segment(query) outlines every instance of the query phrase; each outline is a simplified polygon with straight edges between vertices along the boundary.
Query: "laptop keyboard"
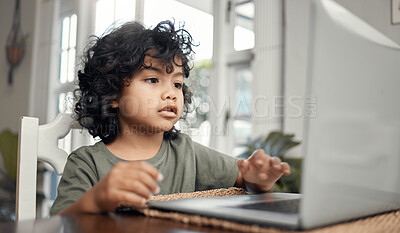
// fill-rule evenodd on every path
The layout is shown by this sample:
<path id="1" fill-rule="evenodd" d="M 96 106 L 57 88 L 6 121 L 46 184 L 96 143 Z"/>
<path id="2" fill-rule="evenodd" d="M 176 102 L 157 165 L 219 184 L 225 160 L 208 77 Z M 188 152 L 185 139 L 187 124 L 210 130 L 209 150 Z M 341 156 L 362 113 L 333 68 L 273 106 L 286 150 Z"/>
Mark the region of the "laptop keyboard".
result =
<path id="1" fill-rule="evenodd" d="M 245 204 L 237 206 L 238 207 L 246 209 L 269 211 L 287 213 L 298 213 L 299 211 L 299 207 L 300 199 L 290 199 L 288 200 L 281 200 L 273 202 L 262 202 L 247 204 Z"/>

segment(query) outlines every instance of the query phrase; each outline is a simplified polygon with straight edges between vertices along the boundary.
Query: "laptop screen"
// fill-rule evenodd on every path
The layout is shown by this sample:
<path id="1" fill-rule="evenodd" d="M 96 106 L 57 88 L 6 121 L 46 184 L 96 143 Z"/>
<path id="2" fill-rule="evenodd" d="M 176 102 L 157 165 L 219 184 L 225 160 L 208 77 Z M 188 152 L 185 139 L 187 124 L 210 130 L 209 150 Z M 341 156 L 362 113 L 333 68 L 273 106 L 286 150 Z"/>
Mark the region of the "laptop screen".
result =
<path id="1" fill-rule="evenodd" d="M 400 90 L 400 46 L 334 1 L 328 0 L 316 0 L 312 2 L 310 21 L 308 75 L 307 80 L 308 96 L 314 96 L 316 100 L 316 115 L 305 120 L 303 180 L 302 185 L 303 201 L 300 207 L 304 226 L 312 226 L 385 211 L 400 207 Z M 321 215 L 322 202 L 324 210 Z"/>

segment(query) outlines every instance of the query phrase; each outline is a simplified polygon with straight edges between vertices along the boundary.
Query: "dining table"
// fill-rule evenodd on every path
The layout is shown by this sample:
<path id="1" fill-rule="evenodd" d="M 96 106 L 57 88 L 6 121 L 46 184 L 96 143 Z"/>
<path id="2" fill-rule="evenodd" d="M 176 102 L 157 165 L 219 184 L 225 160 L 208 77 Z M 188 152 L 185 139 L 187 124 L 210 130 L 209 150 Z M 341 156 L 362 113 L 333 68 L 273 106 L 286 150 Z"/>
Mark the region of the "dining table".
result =
<path id="1" fill-rule="evenodd" d="M 138 214 L 120 214 L 111 213 L 107 214 L 85 214 L 57 216 L 46 218 L 13 222 L 0 223 L 0 233 L 70 233 L 126 233 L 130 232 L 145 233 L 153 232 L 156 233 L 162 232 L 179 233 L 201 232 L 222 233 L 232 232 L 230 231 L 202 226 L 191 225 L 165 219 L 149 217 Z"/>

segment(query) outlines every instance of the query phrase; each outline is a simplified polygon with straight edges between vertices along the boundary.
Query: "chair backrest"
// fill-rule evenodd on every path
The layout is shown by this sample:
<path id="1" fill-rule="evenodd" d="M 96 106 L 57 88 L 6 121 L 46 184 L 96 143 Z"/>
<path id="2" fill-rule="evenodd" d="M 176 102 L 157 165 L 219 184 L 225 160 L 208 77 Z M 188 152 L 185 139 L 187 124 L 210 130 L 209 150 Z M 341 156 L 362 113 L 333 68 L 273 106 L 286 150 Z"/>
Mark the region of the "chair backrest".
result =
<path id="1" fill-rule="evenodd" d="M 80 128 L 78 123 L 72 118 L 70 114 L 59 114 L 53 121 L 47 124 L 39 125 L 39 119 L 25 116 L 21 117 L 19 133 L 18 146 L 17 173 L 16 201 L 15 220 L 17 221 L 36 218 L 36 196 L 37 174 L 37 160 L 49 163 L 55 170 L 58 175 L 62 174 L 68 155 L 66 152 L 58 147 L 58 140 L 64 138 L 72 128 Z"/>

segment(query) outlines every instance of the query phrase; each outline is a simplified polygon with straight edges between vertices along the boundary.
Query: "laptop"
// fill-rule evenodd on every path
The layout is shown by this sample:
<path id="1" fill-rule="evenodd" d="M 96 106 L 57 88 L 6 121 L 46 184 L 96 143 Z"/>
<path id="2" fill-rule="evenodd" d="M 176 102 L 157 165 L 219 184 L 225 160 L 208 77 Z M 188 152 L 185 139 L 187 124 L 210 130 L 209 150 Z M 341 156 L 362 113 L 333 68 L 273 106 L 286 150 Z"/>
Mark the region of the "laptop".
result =
<path id="1" fill-rule="evenodd" d="M 275 193 L 222 197 L 172 200 L 174 201 L 149 202 L 151 208 L 180 212 L 224 219 L 244 223 L 265 226 L 275 226 L 292 229 L 308 229 L 394 210 L 400 208 L 400 67 L 400 46 L 334 1 L 330 0 L 312 0 L 310 13 L 307 88 L 307 95 L 316 98 L 316 115 L 304 117 L 303 156 L 301 194 Z"/>

